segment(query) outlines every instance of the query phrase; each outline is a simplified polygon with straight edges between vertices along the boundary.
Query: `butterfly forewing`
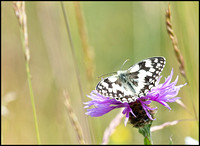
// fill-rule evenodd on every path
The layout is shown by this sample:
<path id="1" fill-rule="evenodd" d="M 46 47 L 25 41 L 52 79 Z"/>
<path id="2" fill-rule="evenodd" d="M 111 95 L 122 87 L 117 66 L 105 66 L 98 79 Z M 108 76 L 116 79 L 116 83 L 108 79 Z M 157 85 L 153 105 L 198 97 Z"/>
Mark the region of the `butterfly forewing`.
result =
<path id="1" fill-rule="evenodd" d="M 152 87 L 154 87 L 157 80 L 164 67 L 165 63 L 165 58 L 163 57 L 152 57 L 139 62 L 129 68 L 128 70 L 124 71 L 119 71 L 114 75 L 106 78 L 102 80 L 97 84 L 96 89 L 101 95 L 108 97 L 115 98 L 117 101 L 131 103 L 129 102 L 133 102 L 138 98 L 144 96 L 150 91 Z"/>
<path id="2" fill-rule="evenodd" d="M 155 83 L 160 75 L 165 65 L 165 58 L 163 57 L 151 57 L 153 58 L 149 58 L 137 63 L 137 64 L 134 65 L 127 70 L 127 75 L 128 79 L 131 83 L 133 87 L 135 90 L 136 95 L 138 95 L 138 97 L 146 96 L 146 95 L 151 89 L 151 88 L 155 86 Z"/>

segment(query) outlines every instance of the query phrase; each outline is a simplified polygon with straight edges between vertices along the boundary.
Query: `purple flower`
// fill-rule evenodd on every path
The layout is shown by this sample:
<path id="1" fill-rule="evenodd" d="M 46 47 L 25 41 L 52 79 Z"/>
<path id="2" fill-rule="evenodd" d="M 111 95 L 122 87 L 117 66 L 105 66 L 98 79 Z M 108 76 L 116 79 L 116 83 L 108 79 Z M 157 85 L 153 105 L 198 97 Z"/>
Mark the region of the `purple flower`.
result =
<path id="1" fill-rule="evenodd" d="M 153 101 L 155 101 L 161 104 L 171 110 L 171 109 L 167 103 L 168 102 L 174 102 L 178 99 L 180 99 L 180 97 L 176 97 L 181 87 L 186 86 L 186 82 L 184 85 L 175 86 L 178 80 L 178 75 L 174 82 L 170 83 L 172 78 L 173 72 L 173 67 L 171 73 L 167 78 L 166 78 L 164 83 L 163 84 L 159 84 L 160 80 L 162 76 L 160 76 L 151 91 L 149 91 L 145 97 L 141 97 L 136 100 L 135 102 L 131 103 L 121 103 L 120 101 L 116 101 L 114 98 L 110 99 L 110 98 L 99 94 L 96 90 L 94 90 L 87 96 L 93 100 L 86 102 L 85 101 L 86 106 L 83 108 L 87 108 L 93 105 L 95 107 L 87 110 L 86 114 L 91 116 L 94 117 L 98 117 L 103 115 L 107 113 L 116 108 L 123 108 L 125 109 L 121 112 L 126 115 L 125 123 L 125 127 L 129 118 L 129 113 L 130 113 L 135 117 L 136 117 L 133 110 L 132 112 L 131 105 L 132 105 L 136 102 L 140 102 L 141 105 L 149 119 L 154 120 L 149 112 L 154 110 L 158 108 L 157 107 L 153 108 L 148 105 Z"/>

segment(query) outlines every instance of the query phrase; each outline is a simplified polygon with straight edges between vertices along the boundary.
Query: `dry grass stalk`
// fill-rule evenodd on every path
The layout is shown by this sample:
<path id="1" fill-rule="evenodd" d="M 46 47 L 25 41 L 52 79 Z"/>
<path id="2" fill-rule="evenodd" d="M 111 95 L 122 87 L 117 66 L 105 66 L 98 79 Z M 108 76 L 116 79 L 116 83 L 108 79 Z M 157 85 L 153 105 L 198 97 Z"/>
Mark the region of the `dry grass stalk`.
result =
<path id="1" fill-rule="evenodd" d="M 184 119 L 182 120 L 177 120 L 170 122 L 166 122 L 161 125 L 157 126 L 155 126 L 151 127 L 150 131 L 153 132 L 159 130 L 160 130 L 166 127 L 175 125 L 182 121 L 193 121 L 196 119 Z"/>
<path id="2" fill-rule="evenodd" d="M 89 46 L 88 36 L 87 31 L 84 20 L 84 18 L 83 14 L 81 10 L 80 2 L 74 2 L 75 12 L 77 20 L 78 28 L 81 39 L 82 46 L 83 50 L 85 63 L 87 72 L 87 77 L 89 80 L 93 79 L 94 73 L 94 66 L 93 62 L 94 58 L 94 50 L 93 52 L 92 47 Z"/>
<path id="3" fill-rule="evenodd" d="M 178 104 L 183 108 L 189 113 L 192 114 L 191 112 L 187 107 L 182 101 L 178 99 L 179 100 L 176 100 L 177 105 Z"/>
<path id="4" fill-rule="evenodd" d="M 189 83 L 186 76 L 184 65 L 184 61 L 183 56 L 182 56 L 180 51 L 178 47 L 178 44 L 177 39 L 172 28 L 171 20 L 171 16 L 170 5 L 168 5 L 168 8 L 166 12 L 166 23 L 167 29 L 169 36 L 172 41 L 173 46 L 176 57 L 177 58 L 180 65 L 179 67 L 181 75 L 183 76 L 188 84 L 189 86 Z M 196 120 L 197 119 L 197 115 L 193 100 L 194 99 L 191 99 L 192 103 L 195 116 Z"/>
<path id="5" fill-rule="evenodd" d="M 25 50 L 24 50 L 26 62 L 27 61 L 29 62 L 30 60 L 30 56 L 28 44 L 28 36 L 27 25 L 27 21 L 25 9 L 25 3 L 23 0 L 22 2 L 16 1 L 18 2 L 13 2 L 13 6 L 17 17 L 18 18 L 19 24 L 23 33 L 24 41 L 23 41 L 25 46 Z"/>
<path id="6" fill-rule="evenodd" d="M 83 97 L 84 98 L 81 82 L 80 73 L 78 68 L 78 64 L 75 56 L 75 51 L 73 43 L 70 29 L 67 16 L 65 10 L 63 2 L 61 0 L 61 5 L 64 17 L 66 27 L 67 31 L 67 34 L 69 38 L 70 47 L 72 54 L 73 61 L 74 63 L 76 75 L 78 82 L 79 90 L 81 95 L 81 99 L 83 103 L 84 101 Z"/>
<path id="7" fill-rule="evenodd" d="M 118 125 L 120 124 L 122 117 L 123 119 L 122 109 L 117 115 L 110 123 L 109 127 L 105 130 L 103 138 L 103 140 L 102 144 L 108 144 L 109 140 L 109 138 L 113 133 Z"/>
<path id="8" fill-rule="evenodd" d="M 84 97 L 81 83 L 80 73 L 78 68 L 78 64 L 75 56 L 75 51 L 73 43 L 70 29 L 68 19 L 65 11 L 64 4 L 61 0 L 61 5 L 64 17 L 66 27 L 68 36 L 69 38 L 70 48 L 72 52 L 72 56 L 75 68 L 76 75 L 78 83 L 80 93 L 82 102 L 84 102 Z M 86 119 L 85 118 L 86 122 L 86 128 L 87 126 L 86 130 L 89 136 L 89 138 L 91 137 L 89 127 L 88 120 Z"/>
<path id="9" fill-rule="evenodd" d="M 188 82 L 185 71 L 184 63 L 184 59 L 181 53 L 179 48 L 178 47 L 178 43 L 177 38 L 172 28 L 171 20 L 171 16 L 170 5 L 168 5 L 168 8 L 166 12 L 166 23 L 167 31 L 169 35 L 169 36 L 172 41 L 173 46 L 176 57 L 180 65 L 179 66 L 180 72 L 182 75 L 186 80 L 186 82 Z"/>
<path id="10" fill-rule="evenodd" d="M 27 77 L 28 81 L 30 95 L 31 101 L 33 112 L 35 126 L 37 139 L 38 144 L 40 144 L 40 137 L 38 123 L 37 117 L 35 104 L 33 91 L 31 78 L 30 65 L 29 67 L 30 57 L 30 53 L 28 43 L 28 35 L 27 24 L 27 20 L 25 8 L 25 2 L 23 1 L 15 1 L 17 2 L 13 2 L 13 7 L 16 15 L 19 22 L 21 37 L 22 45 L 23 43 L 22 47 L 25 57 L 25 61 Z"/>
<path id="11" fill-rule="evenodd" d="M 154 126 L 150 128 L 152 129 L 150 131 L 152 132 L 163 129 L 165 127 L 175 125 L 180 121 L 176 120 L 174 121 L 170 122 L 166 122 L 163 124 L 158 126 Z"/>
<path id="12" fill-rule="evenodd" d="M 73 111 L 72 107 L 71 106 L 70 99 L 67 93 L 68 92 L 63 91 L 65 92 L 63 92 L 65 97 L 66 97 L 65 103 L 64 103 L 66 107 L 69 114 L 69 117 L 75 130 L 77 134 L 79 143 L 81 144 L 85 144 L 85 142 L 83 136 L 82 129 L 80 125 L 76 115 Z"/>

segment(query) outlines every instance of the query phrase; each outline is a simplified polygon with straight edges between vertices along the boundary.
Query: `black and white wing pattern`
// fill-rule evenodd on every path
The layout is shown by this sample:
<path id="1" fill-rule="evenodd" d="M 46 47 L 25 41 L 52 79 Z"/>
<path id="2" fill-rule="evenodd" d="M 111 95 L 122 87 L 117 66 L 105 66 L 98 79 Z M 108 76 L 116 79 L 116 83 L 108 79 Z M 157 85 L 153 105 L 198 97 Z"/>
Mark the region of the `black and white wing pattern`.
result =
<path id="1" fill-rule="evenodd" d="M 120 79 L 118 75 L 115 75 L 108 77 L 99 82 L 96 87 L 97 92 L 104 96 L 114 98 L 118 101 L 125 102 L 127 102 L 127 100 L 131 100 L 127 103 L 135 101 L 133 99 L 134 97 L 132 91 L 131 92 L 127 86 L 126 88 L 126 84 L 123 83 Z"/>
<path id="2" fill-rule="evenodd" d="M 137 96 L 139 97 L 146 96 L 146 95 L 151 89 L 151 88 L 155 86 L 155 83 L 160 75 L 165 65 L 165 61 L 166 62 L 164 57 L 153 57 L 144 60 L 134 65 L 127 70 L 127 79 L 130 83 L 134 89 Z"/>
<path id="3" fill-rule="evenodd" d="M 155 86 L 155 83 L 160 75 L 164 67 L 166 62 L 164 57 L 152 57 L 139 62 L 132 66 L 127 70 L 123 71 L 119 71 L 114 75 L 106 78 L 102 80 L 97 84 L 96 88 L 97 92 L 104 96 L 114 98 L 118 101 L 123 102 L 121 103 L 128 102 L 126 103 L 134 102 L 136 99 L 146 95 L 150 90 L 151 92 L 151 88 Z"/>

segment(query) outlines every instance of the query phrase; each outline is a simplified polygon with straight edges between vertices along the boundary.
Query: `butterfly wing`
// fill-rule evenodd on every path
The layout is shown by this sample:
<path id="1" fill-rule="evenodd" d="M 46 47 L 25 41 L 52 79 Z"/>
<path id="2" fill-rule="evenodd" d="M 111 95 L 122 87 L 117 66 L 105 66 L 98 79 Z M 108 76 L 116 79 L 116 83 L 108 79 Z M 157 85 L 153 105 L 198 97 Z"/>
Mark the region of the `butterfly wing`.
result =
<path id="1" fill-rule="evenodd" d="M 123 83 L 120 79 L 118 75 L 114 75 L 109 77 L 108 77 L 102 80 L 98 83 L 96 87 L 96 91 L 100 94 L 107 97 L 114 98 L 118 101 L 123 102 L 123 103 L 126 102 L 131 102 L 135 101 L 133 99 L 132 92 L 128 89 L 130 88 L 126 88 Z"/>
<path id="2" fill-rule="evenodd" d="M 134 90 L 139 99 L 139 97 L 146 96 L 146 95 L 151 89 L 151 88 L 155 86 L 155 83 L 160 75 L 165 65 L 165 61 L 166 62 L 164 57 L 152 57 L 139 62 L 132 66 L 127 70 L 127 75 L 126 73 L 127 79 L 128 81 Z"/>
<path id="3" fill-rule="evenodd" d="M 114 98 L 118 101 L 122 102 L 122 103 L 126 102 L 128 103 L 133 102 L 138 98 L 144 96 L 150 91 L 152 87 L 154 87 L 157 80 L 164 67 L 165 63 L 165 58 L 163 57 L 152 57 L 139 62 L 132 66 L 126 71 L 118 71 L 118 74 L 108 77 L 102 80 L 97 84 L 96 88 L 97 92 L 104 96 L 112 98 Z"/>

